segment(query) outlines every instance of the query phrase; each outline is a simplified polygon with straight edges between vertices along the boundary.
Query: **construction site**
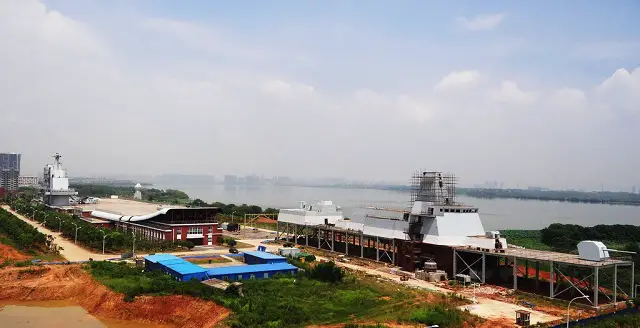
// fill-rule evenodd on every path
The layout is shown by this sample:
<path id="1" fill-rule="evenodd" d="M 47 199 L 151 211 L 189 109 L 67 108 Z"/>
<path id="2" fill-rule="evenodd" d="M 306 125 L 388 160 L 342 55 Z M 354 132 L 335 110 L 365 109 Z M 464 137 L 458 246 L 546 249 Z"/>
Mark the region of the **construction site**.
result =
<path id="1" fill-rule="evenodd" d="M 452 174 L 437 172 L 418 171 L 411 177 L 411 196 L 407 208 L 395 209 L 369 207 L 363 216 L 349 219 L 343 217 L 340 207 L 329 201 L 323 201 L 313 204 L 300 203 L 298 208 L 280 210 L 276 231 L 276 238 L 319 250 L 342 255 L 348 259 L 359 258 L 388 264 L 398 268 L 397 273 L 401 276 L 408 276 L 433 282 L 456 281 L 464 285 L 485 285 L 544 296 L 550 299 L 570 300 L 580 296 L 577 302 L 593 309 L 614 305 L 619 302 L 634 297 L 634 263 L 624 255 L 613 257 L 609 255 L 621 252 L 608 248 L 600 241 L 581 241 L 575 254 L 531 250 L 509 244 L 499 231 L 485 231 L 477 207 L 459 203 L 456 199 L 457 178 Z"/>

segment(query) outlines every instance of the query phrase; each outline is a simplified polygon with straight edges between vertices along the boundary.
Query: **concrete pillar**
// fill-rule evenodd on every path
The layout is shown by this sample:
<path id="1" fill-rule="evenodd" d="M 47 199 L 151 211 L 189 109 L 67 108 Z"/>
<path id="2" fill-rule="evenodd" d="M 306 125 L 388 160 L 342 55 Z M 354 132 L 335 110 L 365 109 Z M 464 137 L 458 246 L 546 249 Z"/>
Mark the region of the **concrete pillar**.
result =
<path id="1" fill-rule="evenodd" d="M 517 272 L 517 259 L 514 255 L 513 260 L 513 289 L 516 290 L 517 290 L 517 279 L 518 281 Z"/>
<path id="2" fill-rule="evenodd" d="M 331 250 L 333 253 L 334 249 L 335 233 L 335 231 L 333 230 L 331 230 Z"/>
<path id="3" fill-rule="evenodd" d="M 614 268 L 613 285 L 613 302 L 616 303 L 617 301 L 617 264 L 614 264 Z"/>
<path id="4" fill-rule="evenodd" d="M 363 238 L 362 232 L 360 235 L 360 242 L 361 252 L 360 257 L 363 258 L 364 258 L 364 253 L 363 255 L 364 251 Z"/>
<path id="5" fill-rule="evenodd" d="M 596 267 L 594 269 L 594 296 L 593 300 L 594 302 L 594 306 L 598 307 L 599 283 L 599 269 L 600 268 Z"/>
<path id="6" fill-rule="evenodd" d="M 550 285 L 550 298 L 553 298 L 554 296 L 554 272 L 553 261 L 551 261 L 549 262 L 550 266 L 550 275 L 549 279 Z"/>
<path id="7" fill-rule="evenodd" d="M 379 238 L 380 237 L 376 236 L 375 249 L 376 247 L 376 261 L 379 261 Z"/>
<path id="8" fill-rule="evenodd" d="M 395 239 L 392 239 L 392 250 L 391 248 L 392 254 L 392 264 L 395 265 L 396 265 L 395 261 L 396 253 L 395 243 Z"/>
<path id="9" fill-rule="evenodd" d="M 528 260 L 525 260 L 525 274 L 524 274 L 526 279 L 530 278 L 529 277 L 529 273 L 528 272 L 529 268 L 529 264 Z"/>
<path id="10" fill-rule="evenodd" d="M 486 253 L 482 253 L 482 283 L 486 283 Z"/>
<path id="11" fill-rule="evenodd" d="M 457 264 L 456 249 L 454 248 L 452 248 L 453 252 L 453 270 L 451 279 L 455 279 L 455 275 L 457 274 Z"/>
<path id="12" fill-rule="evenodd" d="M 303 231 L 304 231 L 305 237 L 305 246 L 309 246 L 309 232 L 307 228 L 305 227 Z"/>
<path id="13" fill-rule="evenodd" d="M 289 224 L 287 221 L 286 226 L 286 239 L 288 243 L 289 240 Z"/>
<path id="14" fill-rule="evenodd" d="M 345 255 L 346 255 L 350 254 L 348 252 L 349 239 L 349 236 L 347 232 L 345 232 Z"/>

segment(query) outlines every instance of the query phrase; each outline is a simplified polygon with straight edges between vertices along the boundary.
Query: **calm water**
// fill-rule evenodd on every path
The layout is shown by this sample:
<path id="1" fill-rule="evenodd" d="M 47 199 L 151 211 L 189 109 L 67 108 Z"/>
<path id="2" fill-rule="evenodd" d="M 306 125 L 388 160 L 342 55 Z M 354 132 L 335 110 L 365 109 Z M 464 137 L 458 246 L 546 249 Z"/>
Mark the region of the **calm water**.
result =
<path id="1" fill-rule="evenodd" d="M 457 199 L 463 203 L 478 206 L 485 230 L 504 229 L 541 229 L 552 223 L 569 223 L 590 226 L 598 224 L 640 224 L 640 206 L 633 206 L 547 202 L 528 200 L 496 199 L 481 199 L 461 196 Z M 401 208 L 408 204 L 409 194 L 404 192 L 377 190 L 304 187 L 274 187 L 270 186 L 251 188 L 226 186 L 222 185 L 202 186 L 174 185 L 160 185 L 159 188 L 171 188 L 183 190 L 193 198 L 199 198 L 207 202 L 217 201 L 227 203 L 258 205 L 263 207 L 286 208 L 296 207 L 299 201 L 331 200 L 336 204 L 342 206 L 346 216 L 350 216 L 364 206 L 373 206 Z"/>
<path id="2" fill-rule="evenodd" d="M 151 324 L 144 324 L 121 320 L 99 319 L 89 314 L 81 307 L 73 304 L 71 301 L 3 301 L 0 305 L 0 327 L 31 328 L 70 328 L 74 327 L 91 328 L 161 328 L 164 326 Z"/>

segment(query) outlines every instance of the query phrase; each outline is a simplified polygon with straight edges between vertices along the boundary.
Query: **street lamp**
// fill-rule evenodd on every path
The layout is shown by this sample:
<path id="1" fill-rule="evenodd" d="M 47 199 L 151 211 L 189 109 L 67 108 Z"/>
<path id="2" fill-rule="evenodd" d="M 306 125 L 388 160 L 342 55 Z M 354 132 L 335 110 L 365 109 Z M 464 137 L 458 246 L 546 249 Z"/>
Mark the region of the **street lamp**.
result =
<path id="1" fill-rule="evenodd" d="M 570 317 L 569 309 L 572 302 L 577 299 L 581 299 L 584 298 L 589 299 L 589 296 L 583 295 L 584 296 L 579 296 L 572 299 L 569 303 L 567 309 L 567 323 L 566 327 L 568 328 L 569 327 Z"/>
<path id="2" fill-rule="evenodd" d="M 105 243 L 107 235 L 104 231 L 101 231 L 103 235 L 103 242 L 102 253 L 104 256 L 105 252 Z"/>
<path id="3" fill-rule="evenodd" d="M 136 258 L 135 257 L 135 233 L 136 232 L 132 231 L 133 240 L 132 245 L 132 257 Z"/>
<path id="4" fill-rule="evenodd" d="M 71 223 L 76 227 L 75 230 L 75 242 L 73 242 L 77 244 L 77 234 L 78 230 L 82 227 L 78 227 L 76 223 Z"/>
<path id="5" fill-rule="evenodd" d="M 60 217 L 56 217 L 59 221 L 59 233 L 61 233 L 61 226 L 62 218 Z"/>
<path id="6" fill-rule="evenodd" d="M 234 221 L 234 217 L 235 211 L 233 211 L 232 213 L 232 217 L 231 220 L 232 218 L 231 222 L 233 223 Z"/>

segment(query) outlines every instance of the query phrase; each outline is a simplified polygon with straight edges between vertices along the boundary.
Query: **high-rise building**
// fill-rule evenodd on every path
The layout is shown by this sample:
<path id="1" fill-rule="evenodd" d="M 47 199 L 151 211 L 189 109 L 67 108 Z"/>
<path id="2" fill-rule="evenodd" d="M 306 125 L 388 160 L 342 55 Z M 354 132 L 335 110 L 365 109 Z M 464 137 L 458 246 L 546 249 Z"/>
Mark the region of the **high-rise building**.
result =
<path id="1" fill-rule="evenodd" d="M 10 191 L 19 189 L 19 183 L 18 179 L 20 175 L 20 165 L 21 155 L 16 153 L 0 153 L 0 187 Z"/>

